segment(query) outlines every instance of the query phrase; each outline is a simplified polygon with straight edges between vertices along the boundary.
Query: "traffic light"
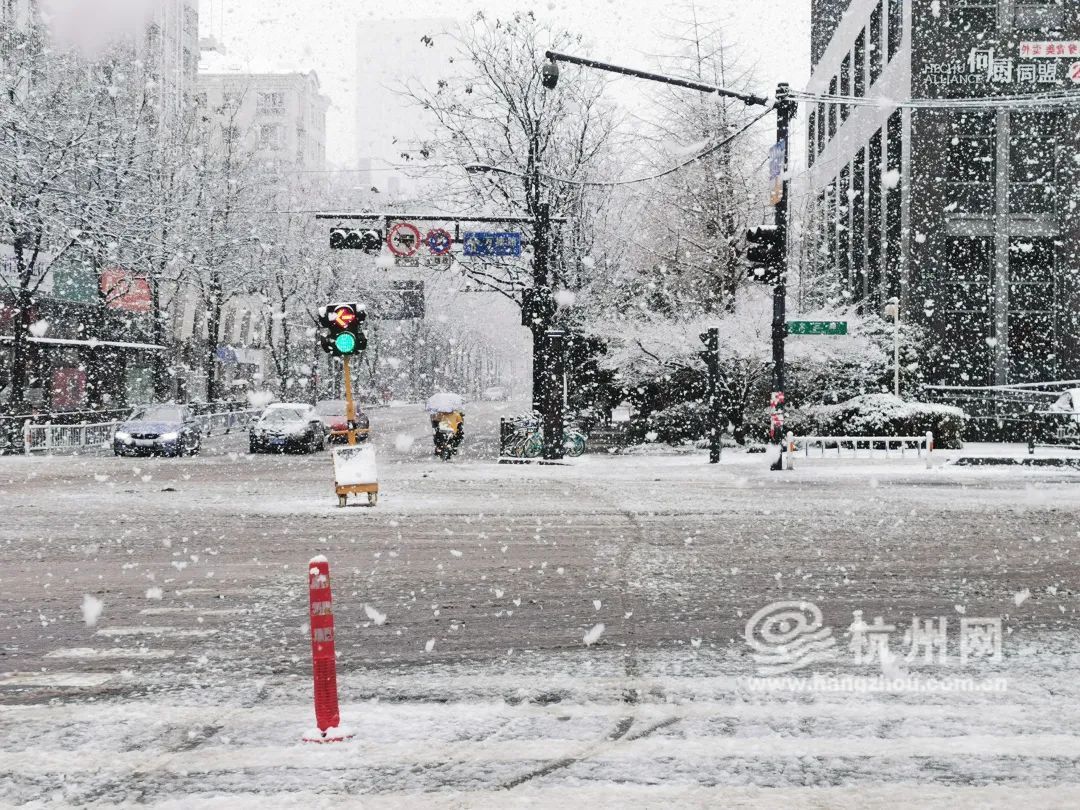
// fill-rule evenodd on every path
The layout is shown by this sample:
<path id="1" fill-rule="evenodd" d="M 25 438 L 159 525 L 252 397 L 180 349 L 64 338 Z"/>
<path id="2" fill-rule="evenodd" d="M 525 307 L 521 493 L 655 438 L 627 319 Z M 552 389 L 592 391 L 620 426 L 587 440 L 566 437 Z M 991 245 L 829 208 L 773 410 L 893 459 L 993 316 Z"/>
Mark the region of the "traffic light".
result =
<path id="1" fill-rule="evenodd" d="M 323 350 L 336 356 L 349 356 L 364 350 L 367 344 L 366 337 L 360 326 L 366 319 L 366 311 L 363 306 L 353 303 L 337 303 L 320 308 L 320 325 L 325 328 L 319 337 Z"/>
<path id="2" fill-rule="evenodd" d="M 547 89 L 555 89 L 559 79 L 559 69 L 557 63 L 553 60 L 544 63 L 541 73 L 543 87 Z"/>
<path id="3" fill-rule="evenodd" d="M 779 280 L 785 266 L 785 248 L 780 231 L 774 226 L 763 226 L 748 229 L 746 239 L 746 255 L 749 279 L 775 284 Z"/>
<path id="4" fill-rule="evenodd" d="M 362 229 L 337 227 L 330 230 L 330 248 L 337 250 L 362 250 L 368 252 L 380 251 L 383 241 L 383 236 L 380 229 Z"/>

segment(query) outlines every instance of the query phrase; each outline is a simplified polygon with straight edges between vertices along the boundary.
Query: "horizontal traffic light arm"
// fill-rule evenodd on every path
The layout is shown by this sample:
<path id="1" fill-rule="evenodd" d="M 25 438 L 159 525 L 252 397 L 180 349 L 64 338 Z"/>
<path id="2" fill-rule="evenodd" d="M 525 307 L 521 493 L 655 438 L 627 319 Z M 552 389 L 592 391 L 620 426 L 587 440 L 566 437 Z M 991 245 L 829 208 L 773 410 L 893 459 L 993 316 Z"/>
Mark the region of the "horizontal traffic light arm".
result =
<path id="1" fill-rule="evenodd" d="M 771 102 L 768 98 L 712 85 L 611 64 L 581 57 L 577 57 L 548 50 L 544 56 L 550 60 L 566 62 L 596 69 L 644 79 L 693 90 L 738 99 L 751 106 L 769 106 Z"/>
<path id="2" fill-rule="evenodd" d="M 353 213 L 320 213 L 315 215 L 316 220 L 353 220 L 376 223 L 383 222 L 401 222 L 405 221 L 446 223 L 450 222 L 471 223 L 514 224 L 527 224 L 535 222 L 536 216 L 479 216 L 471 215 L 461 216 L 450 214 L 419 214 Z M 557 223 L 565 223 L 569 221 L 568 217 L 552 215 L 549 221 Z"/>

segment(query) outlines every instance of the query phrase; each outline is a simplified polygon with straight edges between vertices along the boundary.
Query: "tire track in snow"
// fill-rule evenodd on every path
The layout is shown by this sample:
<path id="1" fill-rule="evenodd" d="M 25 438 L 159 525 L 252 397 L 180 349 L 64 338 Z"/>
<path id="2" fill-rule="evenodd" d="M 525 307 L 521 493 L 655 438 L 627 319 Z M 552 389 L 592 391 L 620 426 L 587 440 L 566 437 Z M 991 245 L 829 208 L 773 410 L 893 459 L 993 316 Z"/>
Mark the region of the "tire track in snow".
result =
<path id="1" fill-rule="evenodd" d="M 574 756 L 558 758 L 503 783 L 501 789 L 509 791 L 579 763 L 616 746 L 642 739 L 661 729 L 674 725 L 682 718 L 673 716 L 656 721 L 632 734 L 630 732 L 641 719 L 639 711 L 641 688 L 635 685 L 640 683 L 639 646 L 635 631 L 636 619 L 627 598 L 630 588 L 628 572 L 633 553 L 646 544 L 646 531 L 635 512 L 621 507 L 609 499 L 599 496 L 595 500 L 610 507 L 613 513 L 621 515 L 632 530 L 633 539 L 626 543 L 624 534 L 617 539 L 623 540 L 614 559 L 617 575 L 617 599 L 624 623 L 622 627 L 626 640 L 626 650 L 623 656 L 623 679 L 622 700 L 631 707 L 630 713 L 617 721 L 611 731 L 604 737 L 590 744 Z"/>

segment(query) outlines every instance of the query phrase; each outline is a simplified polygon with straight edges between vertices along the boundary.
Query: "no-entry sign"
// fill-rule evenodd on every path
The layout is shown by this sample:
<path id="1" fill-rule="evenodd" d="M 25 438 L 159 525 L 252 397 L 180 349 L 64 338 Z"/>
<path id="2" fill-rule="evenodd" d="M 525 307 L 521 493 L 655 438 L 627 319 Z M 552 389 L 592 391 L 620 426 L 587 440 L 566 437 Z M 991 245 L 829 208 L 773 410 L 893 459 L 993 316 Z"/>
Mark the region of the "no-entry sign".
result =
<path id="1" fill-rule="evenodd" d="M 387 244 L 392 253 L 401 257 L 412 257 L 419 251 L 421 243 L 421 235 L 419 229 L 410 222 L 400 222 L 392 226 L 387 233 Z"/>

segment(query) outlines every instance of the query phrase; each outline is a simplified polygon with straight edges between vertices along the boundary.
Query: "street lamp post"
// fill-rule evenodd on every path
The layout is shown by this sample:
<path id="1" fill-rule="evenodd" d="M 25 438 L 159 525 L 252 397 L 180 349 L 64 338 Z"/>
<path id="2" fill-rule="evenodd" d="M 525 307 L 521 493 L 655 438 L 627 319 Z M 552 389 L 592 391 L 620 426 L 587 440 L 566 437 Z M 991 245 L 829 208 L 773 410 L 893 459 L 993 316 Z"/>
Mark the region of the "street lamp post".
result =
<path id="1" fill-rule="evenodd" d="M 887 318 L 892 318 L 894 327 L 893 332 L 893 360 L 894 382 L 894 395 L 900 397 L 900 374 L 899 353 L 900 341 L 899 318 L 899 299 L 895 297 L 891 297 L 882 311 Z"/>

